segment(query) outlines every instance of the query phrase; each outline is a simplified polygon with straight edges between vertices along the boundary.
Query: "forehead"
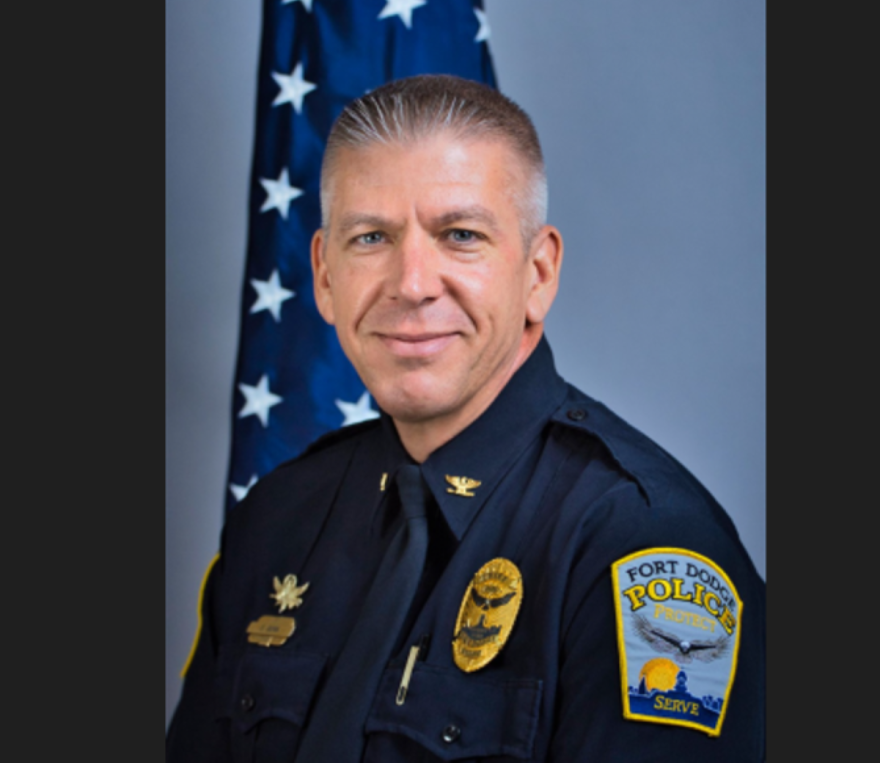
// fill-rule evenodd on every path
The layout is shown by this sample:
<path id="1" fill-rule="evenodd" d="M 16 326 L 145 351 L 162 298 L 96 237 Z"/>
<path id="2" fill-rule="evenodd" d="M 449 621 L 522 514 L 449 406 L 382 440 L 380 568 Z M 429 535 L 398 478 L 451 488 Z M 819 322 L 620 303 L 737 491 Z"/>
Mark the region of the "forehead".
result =
<path id="1" fill-rule="evenodd" d="M 513 204 L 526 179 L 526 175 L 522 160 L 506 140 L 492 137 L 467 138 L 441 133 L 435 136 L 410 142 L 373 143 L 357 148 L 344 147 L 338 151 L 327 179 L 329 186 L 326 190 L 332 211 L 346 210 L 351 206 L 411 203 L 443 206 L 447 204 L 476 203 L 501 207 Z"/>

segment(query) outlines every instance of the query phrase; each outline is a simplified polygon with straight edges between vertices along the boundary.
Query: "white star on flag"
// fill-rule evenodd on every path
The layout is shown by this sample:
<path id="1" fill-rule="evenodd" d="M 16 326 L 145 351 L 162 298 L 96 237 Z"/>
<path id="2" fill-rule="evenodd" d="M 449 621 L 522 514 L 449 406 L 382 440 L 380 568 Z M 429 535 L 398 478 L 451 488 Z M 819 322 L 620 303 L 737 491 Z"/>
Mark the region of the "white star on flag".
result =
<path id="1" fill-rule="evenodd" d="M 302 195 L 303 191 L 290 185 L 288 172 L 287 168 L 283 168 L 277 180 L 260 178 L 260 182 L 267 194 L 267 197 L 259 212 L 263 212 L 277 208 L 283 219 L 287 219 L 290 202 Z"/>
<path id="2" fill-rule="evenodd" d="M 413 9 L 423 6 L 427 4 L 427 0 L 386 0 L 386 4 L 377 19 L 382 19 L 396 15 L 400 17 L 406 27 L 411 29 L 411 17 Z"/>
<path id="3" fill-rule="evenodd" d="M 377 418 L 379 418 L 379 413 L 370 408 L 370 396 L 368 392 L 364 392 L 360 399 L 355 403 L 346 402 L 339 399 L 335 399 L 335 403 L 345 416 L 342 426 L 346 426 Z"/>
<path id="4" fill-rule="evenodd" d="M 268 377 L 264 374 L 256 386 L 239 384 L 238 387 L 247 400 L 237 417 L 242 418 L 249 415 L 256 415 L 265 428 L 268 424 L 269 408 L 281 402 L 283 398 L 271 392 L 268 387 Z"/>
<path id="5" fill-rule="evenodd" d="M 230 483 L 229 488 L 238 502 L 239 502 L 245 498 L 251 488 L 257 483 L 257 479 L 256 475 L 252 475 L 246 486 L 242 486 Z"/>
<path id="6" fill-rule="evenodd" d="M 312 0 L 300 0 L 305 7 L 307 11 L 311 11 L 312 4 Z M 282 0 L 282 4 L 289 4 L 298 1 L 296 0 Z"/>
<path id="7" fill-rule="evenodd" d="M 281 286 L 279 278 L 279 271 L 275 269 L 268 280 L 262 281 L 255 279 L 250 279 L 251 284 L 259 295 L 250 310 L 251 315 L 261 310 L 269 310 L 276 322 L 280 322 L 280 312 L 282 303 L 296 295 L 294 291 L 288 290 Z"/>
<path id="8" fill-rule="evenodd" d="M 476 15 L 480 25 L 479 29 L 475 38 L 474 37 L 474 42 L 480 42 L 488 40 L 490 37 L 491 31 L 489 26 L 487 14 L 482 10 L 478 8 L 473 8 L 474 12 Z"/>
<path id="9" fill-rule="evenodd" d="M 290 75 L 283 75 L 272 71 L 271 75 L 280 88 L 280 91 L 273 102 L 273 106 L 279 105 L 290 102 L 297 114 L 301 113 L 303 100 L 305 95 L 316 89 L 316 85 L 303 79 L 303 66 L 300 61 Z"/>

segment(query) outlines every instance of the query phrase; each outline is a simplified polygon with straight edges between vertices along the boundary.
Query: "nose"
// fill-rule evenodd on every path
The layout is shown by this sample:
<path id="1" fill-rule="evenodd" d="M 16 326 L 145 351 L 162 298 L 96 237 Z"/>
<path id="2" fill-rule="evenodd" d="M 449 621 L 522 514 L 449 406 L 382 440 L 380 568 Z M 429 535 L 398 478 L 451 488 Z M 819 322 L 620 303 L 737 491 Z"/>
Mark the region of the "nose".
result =
<path id="1" fill-rule="evenodd" d="M 430 236 L 419 230 L 409 230 L 401 239 L 396 253 L 394 271 L 391 281 L 391 297 L 416 306 L 434 300 L 442 294 L 443 284 L 440 274 L 440 259 Z"/>

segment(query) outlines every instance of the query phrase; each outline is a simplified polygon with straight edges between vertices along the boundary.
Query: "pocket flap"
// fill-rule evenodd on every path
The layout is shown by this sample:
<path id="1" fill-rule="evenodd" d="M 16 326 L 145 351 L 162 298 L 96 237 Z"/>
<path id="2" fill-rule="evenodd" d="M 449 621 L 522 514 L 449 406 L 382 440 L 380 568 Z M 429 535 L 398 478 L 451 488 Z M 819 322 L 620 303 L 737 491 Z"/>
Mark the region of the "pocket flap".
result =
<path id="1" fill-rule="evenodd" d="M 417 663 L 413 672 L 404 705 L 397 705 L 395 700 L 403 672 L 401 668 L 386 670 L 366 723 L 366 733 L 385 732 L 402 734 L 416 741 L 443 760 L 503 755 L 526 759 L 531 758 L 535 739 L 542 687 L 541 680 L 520 680 L 498 681 L 485 679 L 453 669 L 439 668 Z"/>
<path id="2" fill-rule="evenodd" d="M 226 694 L 226 699 L 221 706 L 221 715 L 230 718 L 245 733 L 257 723 L 267 718 L 279 718 L 301 726 L 305 719 L 327 658 L 318 654 L 289 651 L 279 651 L 267 648 L 263 651 L 249 649 L 241 653 L 231 691 Z"/>

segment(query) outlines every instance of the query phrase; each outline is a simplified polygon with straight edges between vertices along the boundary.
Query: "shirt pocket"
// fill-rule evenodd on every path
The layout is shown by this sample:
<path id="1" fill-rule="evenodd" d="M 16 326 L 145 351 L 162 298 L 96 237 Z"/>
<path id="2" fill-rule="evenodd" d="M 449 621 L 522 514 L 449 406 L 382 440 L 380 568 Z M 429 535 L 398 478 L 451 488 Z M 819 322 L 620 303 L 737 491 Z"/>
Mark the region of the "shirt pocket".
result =
<path id="1" fill-rule="evenodd" d="M 416 663 L 404 704 L 396 705 L 396 697 L 402 676 L 401 668 L 386 670 L 366 722 L 366 733 L 372 735 L 368 748 L 371 753 L 387 750 L 389 755 L 377 757 L 382 761 L 396 759 L 392 750 L 402 751 L 412 745 L 395 743 L 387 734 L 406 737 L 429 752 L 424 758 L 450 761 L 499 756 L 528 760 L 533 754 L 543 683 L 536 679 L 493 680 L 451 669 Z"/>
<path id="2" fill-rule="evenodd" d="M 326 656 L 314 653 L 275 650 L 266 648 L 224 651 L 221 647 L 216 682 L 216 717 L 230 720 L 233 732 L 246 734 L 265 719 L 278 719 L 302 727 L 311 704 L 326 661 Z"/>

